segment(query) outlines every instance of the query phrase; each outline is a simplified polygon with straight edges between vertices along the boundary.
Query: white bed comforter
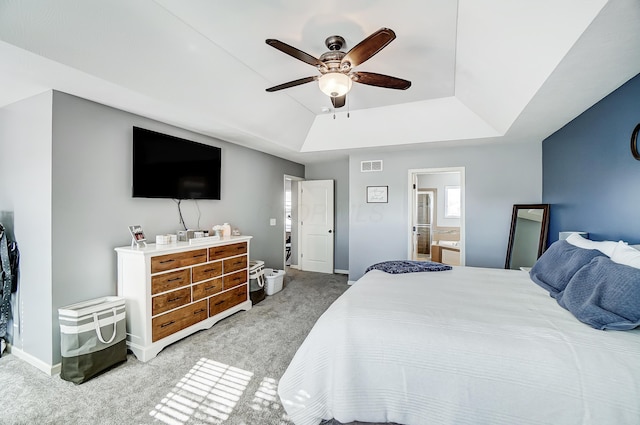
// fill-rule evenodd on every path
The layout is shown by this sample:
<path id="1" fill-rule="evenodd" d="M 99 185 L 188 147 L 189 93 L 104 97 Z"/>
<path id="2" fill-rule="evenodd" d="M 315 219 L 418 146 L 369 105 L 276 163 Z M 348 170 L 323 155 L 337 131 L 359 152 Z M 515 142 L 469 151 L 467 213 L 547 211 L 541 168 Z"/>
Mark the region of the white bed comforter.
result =
<path id="1" fill-rule="evenodd" d="M 528 273 L 519 271 L 462 267 L 455 267 L 450 271 L 392 275 L 375 270 L 362 277 L 323 314 L 299 349 L 279 383 L 278 393 L 287 412 L 296 425 L 317 424 L 323 419 L 335 418 L 339 421 L 392 422 L 409 425 L 523 424 L 580 424 L 607 425 L 640 424 L 640 331 L 599 331 L 579 322 L 529 279 Z"/>

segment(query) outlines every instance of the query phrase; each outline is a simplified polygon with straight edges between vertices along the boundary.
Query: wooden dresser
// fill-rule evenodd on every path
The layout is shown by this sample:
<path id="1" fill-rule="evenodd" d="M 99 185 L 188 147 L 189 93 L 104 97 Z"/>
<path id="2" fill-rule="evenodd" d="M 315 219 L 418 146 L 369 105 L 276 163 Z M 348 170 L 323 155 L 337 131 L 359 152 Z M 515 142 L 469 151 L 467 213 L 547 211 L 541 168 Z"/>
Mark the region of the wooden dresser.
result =
<path id="1" fill-rule="evenodd" d="M 139 360 L 145 362 L 156 356 L 164 347 L 197 331 L 209 328 L 222 319 L 241 310 L 249 310 L 252 304 L 249 298 L 249 243 L 252 236 L 239 236 L 216 241 L 209 241 L 192 245 L 185 242 L 169 245 L 158 245 L 150 244 L 145 248 L 125 247 L 115 248 L 118 260 L 118 295 L 126 299 L 127 346 Z"/>

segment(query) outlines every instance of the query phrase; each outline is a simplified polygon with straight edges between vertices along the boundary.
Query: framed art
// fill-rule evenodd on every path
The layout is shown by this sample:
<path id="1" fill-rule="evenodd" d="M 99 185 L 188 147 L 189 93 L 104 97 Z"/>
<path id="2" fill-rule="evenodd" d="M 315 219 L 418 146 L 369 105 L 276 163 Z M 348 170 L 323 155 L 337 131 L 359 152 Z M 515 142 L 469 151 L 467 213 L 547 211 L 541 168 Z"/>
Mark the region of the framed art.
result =
<path id="1" fill-rule="evenodd" d="M 133 225 L 128 227 L 132 237 L 132 242 L 131 244 L 133 248 L 134 244 L 137 246 L 146 246 L 146 238 L 144 234 L 144 232 L 141 226 L 139 225 Z"/>
<path id="2" fill-rule="evenodd" d="M 640 132 L 640 122 L 634 129 L 631 136 L 631 151 L 633 156 L 636 160 L 640 160 L 640 152 L 639 154 L 637 143 L 638 135 Z"/>
<path id="3" fill-rule="evenodd" d="M 388 203 L 388 186 L 367 186 L 367 203 Z"/>

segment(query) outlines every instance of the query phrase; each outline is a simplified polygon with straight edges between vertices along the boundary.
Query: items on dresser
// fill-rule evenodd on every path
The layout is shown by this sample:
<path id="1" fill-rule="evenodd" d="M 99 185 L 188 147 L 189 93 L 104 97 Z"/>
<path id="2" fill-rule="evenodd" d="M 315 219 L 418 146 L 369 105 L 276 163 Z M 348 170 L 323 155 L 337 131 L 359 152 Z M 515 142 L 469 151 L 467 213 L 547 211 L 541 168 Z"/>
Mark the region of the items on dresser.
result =
<path id="1" fill-rule="evenodd" d="M 125 247 L 116 248 L 118 259 L 118 295 L 125 298 L 127 307 L 127 347 L 143 362 L 155 357 L 164 347 L 197 331 L 209 328 L 222 319 L 241 310 L 249 310 L 252 304 L 249 298 L 249 243 L 252 236 L 242 236 L 193 245 L 181 241 L 174 245 L 153 245 L 140 249 Z"/>

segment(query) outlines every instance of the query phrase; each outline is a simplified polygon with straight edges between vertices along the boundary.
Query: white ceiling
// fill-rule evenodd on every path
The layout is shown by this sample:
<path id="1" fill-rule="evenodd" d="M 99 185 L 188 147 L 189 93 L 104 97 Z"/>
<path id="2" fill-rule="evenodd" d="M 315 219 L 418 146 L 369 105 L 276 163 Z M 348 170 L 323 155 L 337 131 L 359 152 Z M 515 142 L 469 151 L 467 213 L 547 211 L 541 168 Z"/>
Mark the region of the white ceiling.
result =
<path id="1" fill-rule="evenodd" d="M 493 142 L 539 142 L 632 77 L 640 72 L 640 0 L 397 0 L 353 0 L 349 1 L 255 0 L 55 0 L 0 0 L 0 107 L 48 89 L 54 89 L 303 163 L 347 155 L 355 149 L 391 149 Z M 412 87 L 404 91 L 354 84 L 345 107 L 332 112 L 330 100 L 314 82 L 268 94 L 265 88 L 304 77 L 319 75 L 316 69 L 265 44 L 265 38 L 275 38 L 319 58 L 327 49 L 323 42 L 330 35 L 340 35 L 346 39 L 346 51 L 383 26 L 394 30 L 398 38 L 356 70 L 387 74 L 412 81 Z"/>

